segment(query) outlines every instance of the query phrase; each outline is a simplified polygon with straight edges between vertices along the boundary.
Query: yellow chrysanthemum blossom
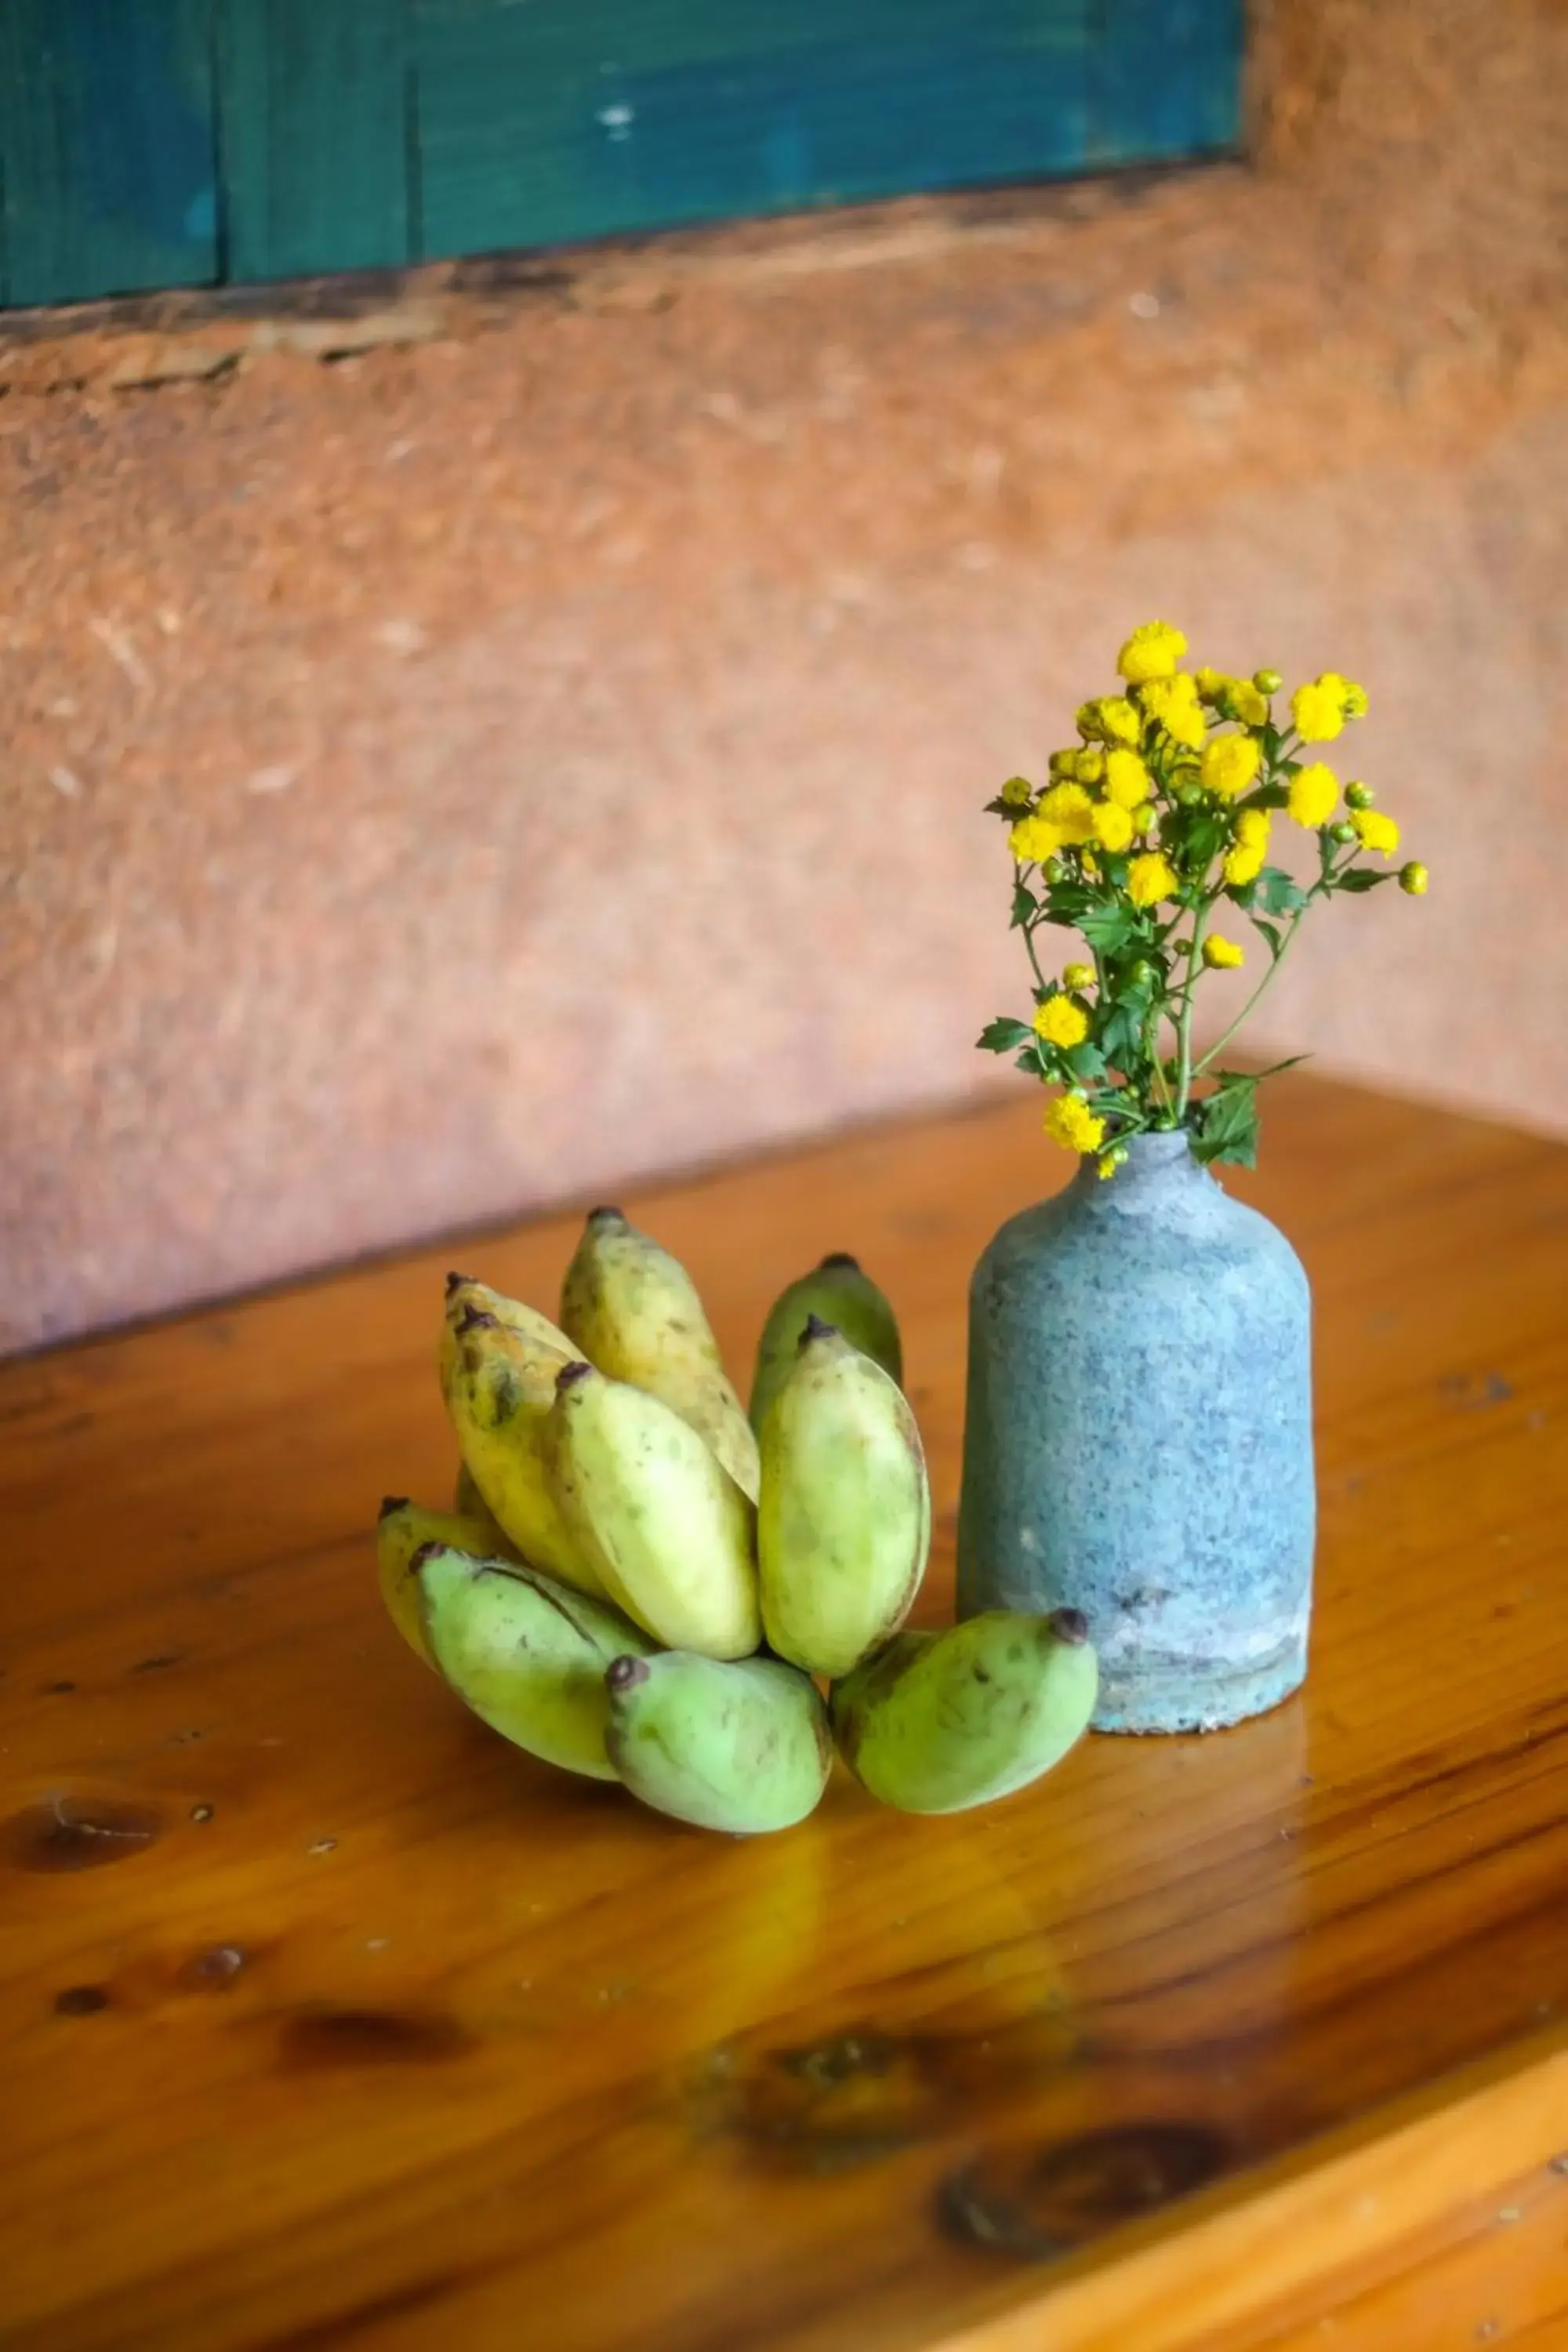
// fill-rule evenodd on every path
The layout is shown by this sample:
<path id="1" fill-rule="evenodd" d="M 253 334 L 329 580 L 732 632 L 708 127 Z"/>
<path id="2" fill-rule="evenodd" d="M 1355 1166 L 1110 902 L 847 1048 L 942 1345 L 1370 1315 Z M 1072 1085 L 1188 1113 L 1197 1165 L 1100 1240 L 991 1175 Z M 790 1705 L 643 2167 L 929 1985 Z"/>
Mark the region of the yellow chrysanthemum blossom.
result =
<path id="1" fill-rule="evenodd" d="M 1014 776 L 1007 780 L 1001 788 L 1000 798 L 1007 807 L 1021 809 L 1027 808 L 1032 799 L 1032 787 L 1027 780 L 1021 776 Z"/>
<path id="2" fill-rule="evenodd" d="M 1214 737 L 1204 745 L 1200 765 L 1201 781 L 1205 788 L 1231 801 L 1251 787 L 1258 774 L 1262 758 L 1260 746 L 1250 735 L 1236 734 Z"/>
<path id="3" fill-rule="evenodd" d="M 1043 864 L 1062 846 L 1063 837 L 1060 829 L 1037 814 L 1020 820 L 1010 828 L 1008 839 L 1013 856 L 1021 864 Z"/>
<path id="4" fill-rule="evenodd" d="M 1083 1156 L 1096 1150 L 1104 1139 L 1105 1120 L 1090 1110 L 1081 1097 L 1068 1093 L 1051 1102 L 1045 1112 L 1044 1126 L 1047 1135 L 1064 1148 Z"/>
<path id="5" fill-rule="evenodd" d="M 1290 711 L 1297 730 L 1305 742 L 1331 741 L 1341 734 L 1345 716 L 1344 682 L 1334 673 L 1325 673 L 1313 682 L 1299 687 L 1290 698 Z"/>
<path id="6" fill-rule="evenodd" d="M 1075 772 L 1076 781 L 1087 786 L 1097 786 L 1103 782 L 1106 772 L 1107 752 L 1098 745 L 1085 750 L 1079 754 Z"/>
<path id="7" fill-rule="evenodd" d="M 1205 965 L 1212 969 L 1236 969 L 1245 963 L 1245 948 L 1217 933 L 1211 933 L 1203 942 L 1202 956 Z"/>
<path id="8" fill-rule="evenodd" d="M 1049 998 L 1037 1008 L 1032 1024 L 1035 1034 L 1045 1042 L 1065 1049 L 1069 1049 L 1082 1043 L 1088 1034 L 1089 1024 L 1087 1013 L 1068 996 L 1057 995 Z"/>
<path id="9" fill-rule="evenodd" d="M 1167 858 L 1160 852 L 1148 852 L 1134 858 L 1129 870 L 1127 888 L 1133 904 L 1141 908 L 1147 908 L 1173 895 L 1177 887 L 1177 877 Z"/>
<path id="10" fill-rule="evenodd" d="M 1237 816 L 1235 844 L 1224 860 L 1222 871 L 1226 886 L 1235 888 L 1243 887 L 1257 878 L 1266 860 L 1270 836 L 1270 814 L 1267 811 L 1255 808 L 1242 811 Z"/>
<path id="11" fill-rule="evenodd" d="M 1237 813 L 1235 821 L 1236 841 L 1242 845 L 1267 850 L 1271 832 L 1271 813 L 1266 809 L 1251 808 Z"/>
<path id="12" fill-rule="evenodd" d="M 1038 803 L 1038 814 L 1057 829 L 1063 843 L 1081 844 L 1092 838 L 1092 820 L 1094 804 L 1083 785 L 1076 782 L 1061 782 L 1048 788 Z"/>
<path id="13" fill-rule="evenodd" d="M 1129 810 L 1141 806 L 1151 793 L 1151 780 L 1147 767 L 1137 751 L 1117 746 L 1105 754 L 1104 789 L 1108 799 Z"/>
<path id="14" fill-rule="evenodd" d="M 1426 895 L 1429 885 L 1428 868 L 1420 861 L 1411 861 L 1401 868 L 1398 877 L 1399 887 L 1405 894 L 1417 897 Z"/>
<path id="15" fill-rule="evenodd" d="M 1092 820 L 1093 836 L 1100 846 L 1111 853 L 1124 852 L 1132 840 L 1134 828 L 1131 812 L 1117 803 L 1108 801 L 1095 807 Z"/>
<path id="16" fill-rule="evenodd" d="M 1070 990 L 1080 990 L 1092 986 L 1096 978 L 1095 968 L 1090 964 L 1080 961 L 1070 961 L 1064 967 L 1062 977 L 1064 985 Z"/>
<path id="17" fill-rule="evenodd" d="M 1224 689 L 1232 682 L 1226 675 L 1206 665 L 1201 665 L 1196 667 L 1193 675 L 1200 698 L 1206 704 L 1213 705 L 1217 703 Z"/>
<path id="18" fill-rule="evenodd" d="M 1077 778 L 1079 747 L 1051 751 L 1048 758 L 1048 772 L 1053 781 Z"/>
<path id="19" fill-rule="evenodd" d="M 1316 828 L 1327 822 L 1337 803 L 1339 793 L 1339 782 L 1334 771 L 1324 762 L 1317 761 L 1303 767 L 1290 782 L 1287 804 L 1288 814 L 1294 822 L 1306 828 Z"/>
<path id="20" fill-rule="evenodd" d="M 1353 811 L 1350 818 L 1363 849 L 1387 856 L 1399 847 L 1400 831 L 1394 820 L 1377 809 Z"/>
<path id="21" fill-rule="evenodd" d="M 1139 625 L 1121 648 L 1116 664 L 1118 674 L 1131 685 L 1142 685 L 1150 681 L 1170 677 L 1175 671 L 1176 664 L 1187 649 L 1187 639 L 1178 628 L 1161 620 Z"/>
<path id="22" fill-rule="evenodd" d="M 1237 678 L 1226 681 L 1222 708 L 1240 723 L 1251 728 L 1262 728 L 1269 718 L 1268 699 L 1252 680 Z"/>
<path id="23" fill-rule="evenodd" d="M 1119 743 L 1134 746 L 1140 741 L 1141 729 L 1137 709 L 1126 697 L 1101 697 L 1085 703 L 1076 713 L 1076 722 L 1084 737 L 1109 744 Z"/>
<path id="24" fill-rule="evenodd" d="M 1140 688 L 1140 697 L 1145 715 L 1185 748 L 1198 750 L 1205 739 L 1205 722 L 1195 683 L 1189 674 L 1180 673 L 1173 677 L 1154 679 Z"/>
<path id="25" fill-rule="evenodd" d="M 1369 698 L 1364 688 L 1353 681 L 1342 680 L 1344 716 L 1350 719 L 1357 719 L 1365 716 L 1369 708 Z"/>

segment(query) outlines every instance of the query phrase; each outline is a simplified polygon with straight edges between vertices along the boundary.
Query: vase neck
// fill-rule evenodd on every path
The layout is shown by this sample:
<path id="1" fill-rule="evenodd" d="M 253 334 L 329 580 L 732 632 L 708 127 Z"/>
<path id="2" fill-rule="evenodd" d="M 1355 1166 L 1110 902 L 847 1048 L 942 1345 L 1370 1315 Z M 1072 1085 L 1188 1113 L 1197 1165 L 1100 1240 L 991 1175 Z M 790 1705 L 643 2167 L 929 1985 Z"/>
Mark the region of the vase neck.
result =
<path id="1" fill-rule="evenodd" d="M 1212 1180 L 1192 1153 L 1189 1136 L 1184 1129 L 1143 1133 L 1126 1139 L 1127 1160 L 1110 1180 L 1100 1177 L 1096 1160 L 1090 1156 L 1082 1162 L 1074 1185 L 1092 1206 L 1117 1213 L 1137 1213 L 1180 1192 L 1209 1187 Z"/>

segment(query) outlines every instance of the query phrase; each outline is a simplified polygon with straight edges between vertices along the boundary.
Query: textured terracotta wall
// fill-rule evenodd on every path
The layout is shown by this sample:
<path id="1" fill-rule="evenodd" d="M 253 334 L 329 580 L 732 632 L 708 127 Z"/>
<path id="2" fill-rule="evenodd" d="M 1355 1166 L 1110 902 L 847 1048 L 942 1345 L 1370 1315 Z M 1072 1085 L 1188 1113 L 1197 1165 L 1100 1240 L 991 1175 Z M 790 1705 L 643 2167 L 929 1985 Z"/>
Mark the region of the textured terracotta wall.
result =
<path id="1" fill-rule="evenodd" d="M 1355 753 L 1436 873 L 1432 898 L 1331 908 L 1272 1004 L 1259 1044 L 1568 1129 L 1568 938 L 1547 885 L 1568 854 L 1563 498 L 1568 472 L 1563 256 L 1566 15 L 1542 0 L 1302 0 L 1258 20 L 1258 166 L 1141 184 L 939 203 L 693 239 L 524 274 L 427 273 L 367 325 L 196 323 L 176 305 L 0 350 L 0 684 L 8 740 L 0 771 L 0 1346 L 15 1347 L 670 1166 L 962 1093 L 984 1080 L 972 1036 L 1019 994 L 1000 840 L 977 804 L 1009 771 L 1037 769 L 1132 619 L 1167 613 L 1217 665 L 1351 669 L 1376 693 Z M 416 338 L 328 364 L 287 344 L 371 342 Z M 129 387 L 216 363 L 213 379 Z"/>

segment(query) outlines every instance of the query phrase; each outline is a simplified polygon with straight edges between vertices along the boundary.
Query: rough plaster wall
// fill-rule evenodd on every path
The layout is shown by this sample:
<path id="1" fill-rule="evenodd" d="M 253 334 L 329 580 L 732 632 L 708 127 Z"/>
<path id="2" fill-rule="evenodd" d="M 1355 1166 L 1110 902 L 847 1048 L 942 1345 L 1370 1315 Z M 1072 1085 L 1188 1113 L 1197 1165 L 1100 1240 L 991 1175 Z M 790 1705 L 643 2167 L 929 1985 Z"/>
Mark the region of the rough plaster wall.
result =
<path id="1" fill-rule="evenodd" d="M 221 381 L 127 392 L 124 333 L 22 340 L 0 358 L 0 664 L 10 739 L 0 784 L 0 1345 L 18 1346 L 430 1231 L 974 1087 L 979 1022 L 1021 999 L 999 837 L 977 804 L 1011 770 L 1037 771 L 1131 619 L 1168 612 L 1217 665 L 1349 668 L 1375 689 L 1353 752 L 1437 877 L 1420 905 L 1391 892 L 1328 910 L 1254 1042 L 1568 1129 L 1568 950 L 1541 887 L 1568 842 L 1561 773 L 1568 361 L 1563 341 L 1562 6 L 1294 0 L 1258 22 L 1258 169 L 1129 186 L 914 205 L 606 255 L 509 294 L 447 274 L 434 341 L 334 364 L 253 350 Z M 201 341 L 181 312 L 140 373 L 167 373 Z"/>

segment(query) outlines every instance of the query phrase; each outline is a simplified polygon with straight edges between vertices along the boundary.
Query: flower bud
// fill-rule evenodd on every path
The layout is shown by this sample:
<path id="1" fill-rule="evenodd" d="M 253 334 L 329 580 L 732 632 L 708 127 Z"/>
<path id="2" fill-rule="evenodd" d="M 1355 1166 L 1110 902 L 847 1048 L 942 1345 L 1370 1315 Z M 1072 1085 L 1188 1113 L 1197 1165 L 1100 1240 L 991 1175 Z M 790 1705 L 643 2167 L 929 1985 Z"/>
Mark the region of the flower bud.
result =
<path id="1" fill-rule="evenodd" d="M 1066 863 L 1059 856 L 1053 856 L 1045 864 L 1044 875 L 1047 884 L 1058 886 L 1069 879 L 1069 870 Z"/>
<path id="2" fill-rule="evenodd" d="M 1266 696 L 1271 696 L 1281 689 L 1283 683 L 1283 675 L 1273 669 L 1260 669 L 1254 673 L 1252 682 L 1258 691 Z"/>
<path id="3" fill-rule="evenodd" d="M 1348 782 L 1344 789 L 1345 804 L 1352 810 L 1364 810 L 1373 805 L 1374 794 L 1371 788 L 1361 781 Z"/>
<path id="4" fill-rule="evenodd" d="M 1415 897 L 1424 896 L 1427 893 L 1429 877 L 1426 866 L 1418 861 L 1411 861 L 1401 868 L 1398 877 L 1399 887 L 1405 894 Z"/>
<path id="5" fill-rule="evenodd" d="M 1341 845 L 1348 845 L 1359 839 L 1355 826 L 1347 820 L 1340 820 L 1327 829 L 1331 840 Z"/>
<path id="6" fill-rule="evenodd" d="M 1188 782 L 1178 786 L 1175 796 L 1180 805 L 1190 808 L 1201 805 L 1205 797 L 1203 788 L 1195 782 Z"/>

